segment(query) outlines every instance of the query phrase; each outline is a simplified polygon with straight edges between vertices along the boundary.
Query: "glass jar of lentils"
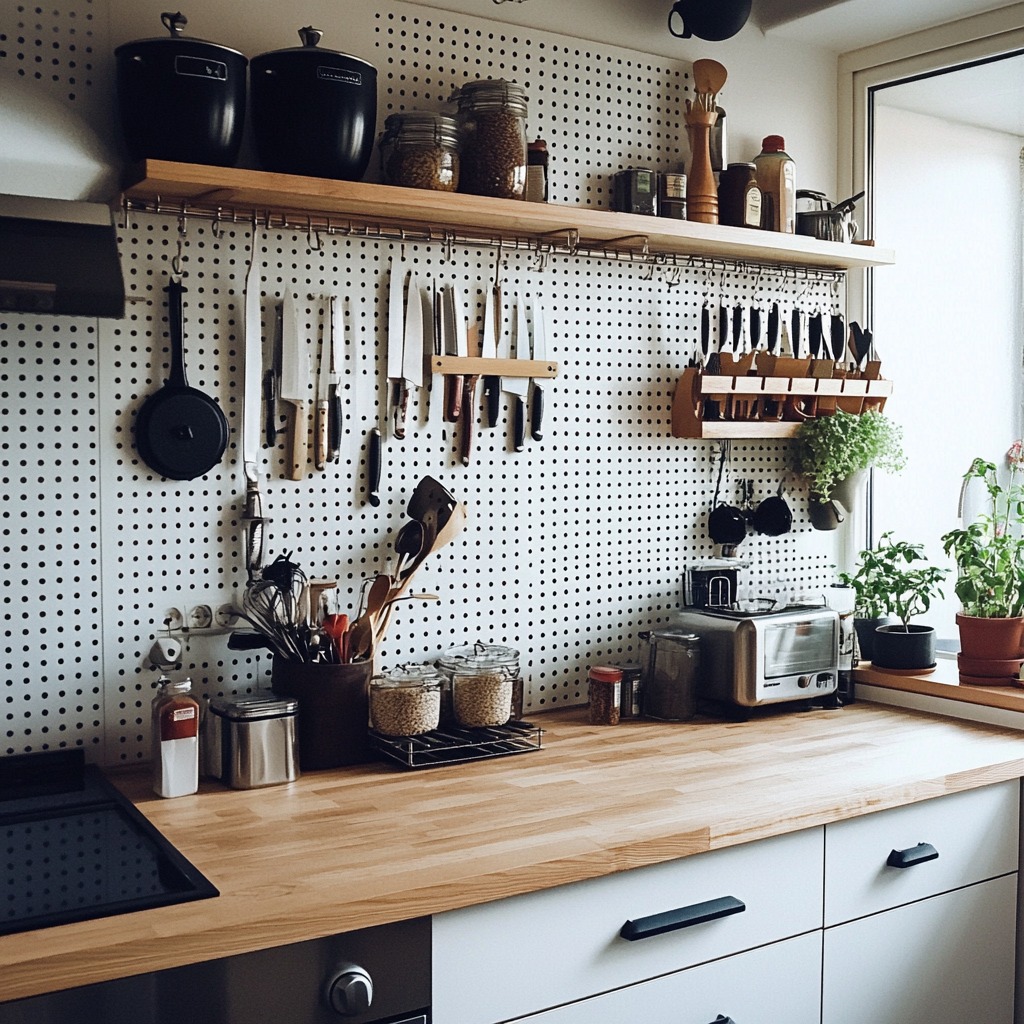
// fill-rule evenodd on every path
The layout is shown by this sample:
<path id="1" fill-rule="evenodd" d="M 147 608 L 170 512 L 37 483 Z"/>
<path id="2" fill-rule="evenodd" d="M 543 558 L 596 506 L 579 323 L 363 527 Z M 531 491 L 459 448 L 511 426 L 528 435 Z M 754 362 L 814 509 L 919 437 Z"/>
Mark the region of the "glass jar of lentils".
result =
<path id="1" fill-rule="evenodd" d="M 438 667 L 447 680 L 442 697 L 442 722 L 449 720 L 466 727 L 498 726 L 522 718 L 523 684 L 519 669 L 519 652 L 509 647 L 479 643 L 450 648 L 439 658 Z"/>
<path id="2" fill-rule="evenodd" d="M 379 142 L 382 179 L 386 184 L 404 187 L 453 192 L 458 189 L 460 173 L 458 121 L 452 116 L 440 113 L 420 111 L 403 111 L 387 116 Z"/>
<path id="3" fill-rule="evenodd" d="M 515 83 L 504 80 L 483 79 L 468 82 L 451 97 L 458 105 L 461 157 L 459 192 L 499 198 L 524 199 L 527 173 L 527 143 L 526 130 L 527 100 L 524 89 Z"/>
<path id="4" fill-rule="evenodd" d="M 395 737 L 420 735 L 438 728 L 439 721 L 442 675 L 430 666 L 411 665 L 395 668 L 373 677 L 369 687 L 370 727 L 383 735 Z"/>

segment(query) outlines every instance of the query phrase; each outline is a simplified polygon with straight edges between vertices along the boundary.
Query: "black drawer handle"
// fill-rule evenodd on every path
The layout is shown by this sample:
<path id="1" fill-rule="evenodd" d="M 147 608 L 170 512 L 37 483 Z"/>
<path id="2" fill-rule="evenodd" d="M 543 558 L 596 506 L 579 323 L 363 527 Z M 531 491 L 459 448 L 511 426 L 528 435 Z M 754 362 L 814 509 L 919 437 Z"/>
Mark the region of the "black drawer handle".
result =
<path id="1" fill-rule="evenodd" d="M 915 846 L 904 850 L 892 850 L 888 857 L 886 862 L 888 866 L 902 869 L 911 867 L 918 864 L 937 859 L 939 855 L 937 850 L 930 844 L 922 842 Z"/>
<path id="2" fill-rule="evenodd" d="M 634 941 L 646 938 L 739 913 L 747 909 L 743 901 L 731 896 L 725 896 L 689 906 L 633 920 L 627 920 L 620 930 L 620 936 L 630 941 Z"/>
<path id="3" fill-rule="evenodd" d="M 719 1014 L 711 1024 L 736 1024 L 733 1018 Z"/>

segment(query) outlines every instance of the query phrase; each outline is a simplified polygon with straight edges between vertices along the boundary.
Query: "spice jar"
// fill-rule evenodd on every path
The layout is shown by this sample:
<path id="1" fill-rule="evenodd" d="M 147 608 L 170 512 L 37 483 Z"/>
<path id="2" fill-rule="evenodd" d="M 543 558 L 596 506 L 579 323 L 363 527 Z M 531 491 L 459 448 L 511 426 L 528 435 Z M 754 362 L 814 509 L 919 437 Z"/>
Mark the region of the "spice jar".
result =
<path id="1" fill-rule="evenodd" d="M 415 736 L 437 729 L 439 725 L 442 681 L 442 675 L 431 666 L 414 666 L 397 668 L 373 677 L 369 685 L 369 711 L 371 728 L 386 736 Z"/>
<path id="2" fill-rule="evenodd" d="M 589 701 L 589 715 L 590 723 L 596 725 L 618 725 L 621 714 L 621 691 L 622 673 L 621 669 L 605 666 L 592 666 L 589 671 L 588 677 Z"/>
<path id="3" fill-rule="evenodd" d="M 664 172 L 659 175 L 658 215 L 667 218 L 681 220 L 686 220 L 686 174 L 679 172 Z"/>
<path id="4" fill-rule="evenodd" d="M 527 99 L 523 87 L 509 81 L 484 79 L 468 82 L 451 97 L 457 102 L 461 153 L 459 192 L 499 198 L 523 199 L 527 180 L 527 145 L 525 123 L 527 112 Z"/>
<path id="5" fill-rule="evenodd" d="M 762 200 L 761 191 L 757 183 L 756 165 L 752 163 L 730 163 L 726 169 L 721 172 L 719 183 L 719 222 L 730 226 L 760 228 L 762 219 Z"/>
<path id="6" fill-rule="evenodd" d="M 612 209 L 617 212 L 632 213 L 648 215 L 658 215 L 658 173 L 650 168 L 628 168 L 615 173 L 613 177 Z"/>
<path id="7" fill-rule="evenodd" d="M 480 727 L 486 725 L 504 725 L 510 720 L 521 720 L 523 705 L 523 684 L 519 669 L 519 651 L 506 646 L 478 643 L 450 648 L 439 659 L 437 666 L 447 679 L 442 692 L 442 723 L 454 720 L 458 724 L 470 727 Z"/>
<path id="8" fill-rule="evenodd" d="M 379 142 L 382 178 L 387 185 L 452 192 L 458 189 L 460 172 L 458 123 L 454 117 L 444 114 L 421 111 L 406 111 L 388 115 Z"/>
<path id="9" fill-rule="evenodd" d="M 176 797 L 195 793 L 198 788 L 199 744 L 199 704 L 190 694 L 192 684 L 190 679 L 174 682 L 162 675 L 158 682 L 159 689 L 152 703 L 153 773 L 153 789 L 161 797 Z"/>
<path id="10" fill-rule="evenodd" d="M 613 666 L 621 671 L 622 677 L 620 700 L 620 712 L 621 718 L 639 717 L 641 713 L 641 693 L 642 689 L 641 684 L 642 670 L 640 664 L 627 663 Z"/>

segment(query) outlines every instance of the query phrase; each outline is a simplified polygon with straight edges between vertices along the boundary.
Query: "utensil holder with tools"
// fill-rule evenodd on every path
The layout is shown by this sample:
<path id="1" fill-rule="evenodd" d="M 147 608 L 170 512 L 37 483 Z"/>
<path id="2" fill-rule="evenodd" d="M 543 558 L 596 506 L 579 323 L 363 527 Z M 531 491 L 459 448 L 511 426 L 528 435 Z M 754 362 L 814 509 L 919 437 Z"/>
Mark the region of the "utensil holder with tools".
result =
<path id="1" fill-rule="evenodd" d="M 793 436 L 802 421 L 840 411 L 855 414 L 871 411 L 881 411 L 892 392 L 892 381 L 880 377 L 880 362 L 869 362 L 864 371 L 851 371 L 836 367 L 832 361 L 759 356 L 756 371 L 732 365 L 727 356 L 722 358 L 722 373 L 710 374 L 695 368 L 686 369 L 677 383 L 672 403 L 672 436 L 679 438 L 736 438 Z"/>
<path id="2" fill-rule="evenodd" d="M 270 686 L 277 696 L 295 698 L 298 702 L 298 740 L 300 769 L 305 772 L 364 762 L 371 759 L 368 734 L 369 708 L 369 684 L 373 666 L 369 661 L 350 664 L 312 663 L 285 660 L 274 655 Z"/>

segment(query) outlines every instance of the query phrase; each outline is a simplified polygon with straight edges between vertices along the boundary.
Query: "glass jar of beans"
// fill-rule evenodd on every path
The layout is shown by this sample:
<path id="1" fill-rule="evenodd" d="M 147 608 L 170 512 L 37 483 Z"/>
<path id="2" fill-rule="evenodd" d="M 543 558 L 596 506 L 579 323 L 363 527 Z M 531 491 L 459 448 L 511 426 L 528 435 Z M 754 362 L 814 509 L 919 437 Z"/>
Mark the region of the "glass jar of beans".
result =
<path id="1" fill-rule="evenodd" d="M 446 718 L 447 710 L 456 724 L 470 728 L 505 725 L 510 719 L 518 720 L 522 717 L 523 685 L 519 670 L 519 651 L 506 646 L 477 643 L 448 649 L 439 660 L 438 667 L 446 678 L 448 690 L 443 699 L 442 720 Z"/>
<path id="2" fill-rule="evenodd" d="M 384 184 L 404 187 L 453 192 L 458 188 L 460 171 L 458 124 L 454 116 L 426 111 L 403 111 L 387 116 L 379 142 L 382 177 Z"/>
<path id="3" fill-rule="evenodd" d="M 383 735 L 395 737 L 419 735 L 438 728 L 442 677 L 432 666 L 410 665 L 389 670 L 371 679 L 369 693 L 370 728 Z"/>
<path id="4" fill-rule="evenodd" d="M 468 82 L 451 97 L 458 105 L 461 158 L 459 192 L 499 198 L 524 199 L 527 173 L 527 140 L 526 131 L 527 99 L 524 89 L 515 83 L 500 79 L 482 79 Z"/>

